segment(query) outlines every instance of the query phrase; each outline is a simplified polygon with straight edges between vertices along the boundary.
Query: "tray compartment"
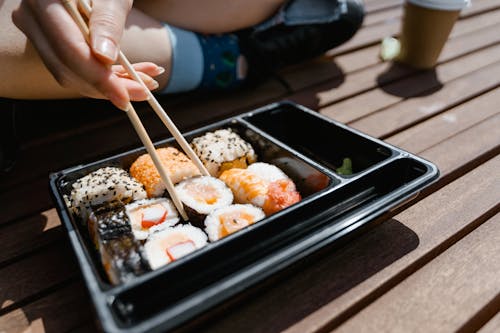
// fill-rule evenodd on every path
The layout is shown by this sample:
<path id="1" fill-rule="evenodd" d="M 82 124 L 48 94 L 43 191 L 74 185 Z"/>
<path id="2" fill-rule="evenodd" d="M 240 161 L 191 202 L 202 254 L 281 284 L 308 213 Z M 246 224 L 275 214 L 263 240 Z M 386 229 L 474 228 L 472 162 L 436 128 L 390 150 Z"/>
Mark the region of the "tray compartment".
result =
<path id="1" fill-rule="evenodd" d="M 334 171 L 341 166 L 343 158 L 351 158 L 354 174 L 361 172 L 382 161 L 396 153 L 388 147 L 366 137 L 328 119 L 324 119 L 316 114 L 298 108 L 292 104 L 284 103 L 280 107 L 271 111 L 254 113 L 243 118 L 248 122 L 304 155 Z"/>

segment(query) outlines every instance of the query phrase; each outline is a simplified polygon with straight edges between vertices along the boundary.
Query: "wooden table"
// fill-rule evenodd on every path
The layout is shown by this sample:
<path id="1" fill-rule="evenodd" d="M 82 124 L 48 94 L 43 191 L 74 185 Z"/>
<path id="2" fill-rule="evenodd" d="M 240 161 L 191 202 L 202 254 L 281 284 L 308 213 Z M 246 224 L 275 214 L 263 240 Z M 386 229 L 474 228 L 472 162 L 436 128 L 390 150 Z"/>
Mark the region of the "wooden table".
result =
<path id="1" fill-rule="evenodd" d="M 332 118 L 433 161 L 441 170 L 440 180 L 421 196 L 376 227 L 339 248 L 305 261 L 301 269 L 293 274 L 274 280 L 256 294 L 248 296 L 207 321 L 204 327 L 211 332 L 322 332 L 337 330 L 344 332 L 413 331 L 434 332 L 465 331 L 500 332 L 500 326 L 500 172 L 500 2 L 496 0 L 474 0 L 471 8 L 464 10 L 450 37 L 435 71 L 420 72 L 380 62 L 377 56 L 380 39 L 398 32 L 401 13 L 400 0 L 365 0 L 368 13 L 362 29 L 350 42 L 328 53 L 326 57 L 287 69 L 281 75 L 290 87 L 272 80 L 246 91 L 228 95 L 194 96 L 190 94 L 165 98 L 163 102 L 178 125 L 184 130 L 281 99 L 292 99 Z M 0 332 L 41 331 L 56 332 L 96 330 L 88 297 L 47 188 L 48 172 L 113 154 L 140 145 L 124 115 L 111 109 L 107 103 L 91 101 L 30 103 L 17 101 L 12 104 L 16 108 L 21 149 L 16 169 L 0 180 Z M 142 116 L 155 139 L 164 138 L 166 134 L 151 112 L 143 110 Z"/>

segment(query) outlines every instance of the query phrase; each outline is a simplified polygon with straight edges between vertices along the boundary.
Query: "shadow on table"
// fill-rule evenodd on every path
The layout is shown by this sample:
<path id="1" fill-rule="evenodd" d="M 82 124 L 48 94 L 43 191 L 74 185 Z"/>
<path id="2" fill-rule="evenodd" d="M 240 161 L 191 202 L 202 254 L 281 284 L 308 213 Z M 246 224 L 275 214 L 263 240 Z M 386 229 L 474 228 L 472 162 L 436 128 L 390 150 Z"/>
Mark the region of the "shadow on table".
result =
<path id="1" fill-rule="evenodd" d="M 0 327 L 7 332 L 26 331 L 64 332 L 78 324 L 89 322 L 92 317 L 89 299 L 82 281 L 78 276 L 78 267 L 69 243 L 64 234 L 63 227 L 45 214 L 37 214 L 30 218 L 1 225 L 0 240 L 2 247 L 2 255 L 0 255 L 0 317 Z"/>
<path id="2" fill-rule="evenodd" d="M 443 86 L 438 77 L 435 69 L 433 69 L 418 71 L 410 67 L 396 63 L 392 63 L 388 70 L 384 72 L 377 77 L 377 83 L 380 89 L 389 94 L 403 98 L 407 98 L 430 95 L 440 90 Z M 408 75 L 410 73 L 416 73 L 413 75 L 404 79 L 393 81 L 397 78 Z"/>
<path id="3" fill-rule="evenodd" d="M 374 228 L 340 248 L 329 249 L 320 254 L 305 259 L 300 267 L 294 269 L 292 273 L 284 277 L 279 277 L 272 280 L 269 287 L 262 288 L 248 297 L 244 298 L 229 306 L 231 311 L 220 309 L 217 316 L 202 327 L 211 332 L 278 332 L 288 328 L 360 284 L 418 247 L 419 241 L 417 234 L 395 219 L 391 219 Z M 337 320 L 343 320 L 336 315 Z"/>
<path id="4" fill-rule="evenodd" d="M 291 88 L 289 99 L 297 103 L 305 106 L 314 110 L 320 109 L 321 105 L 320 94 L 328 92 L 342 85 L 345 81 L 345 75 L 342 69 L 338 66 L 336 62 L 330 59 L 325 60 L 321 59 L 313 63 L 308 62 L 305 71 L 304 69 L 305 74 L 301 74 L 300 68 L 296 69 L 293 67 L 287 70 L 288 73 L 294 71 L 299 74 L 288 74 L 284 73 L 283 77 L 287 81 Z M 314 82 L 318 82 L 318 76 L 326 78 L 324 82 L 320 83 L 309 84 L 308 78 L 314 77 Z"/>

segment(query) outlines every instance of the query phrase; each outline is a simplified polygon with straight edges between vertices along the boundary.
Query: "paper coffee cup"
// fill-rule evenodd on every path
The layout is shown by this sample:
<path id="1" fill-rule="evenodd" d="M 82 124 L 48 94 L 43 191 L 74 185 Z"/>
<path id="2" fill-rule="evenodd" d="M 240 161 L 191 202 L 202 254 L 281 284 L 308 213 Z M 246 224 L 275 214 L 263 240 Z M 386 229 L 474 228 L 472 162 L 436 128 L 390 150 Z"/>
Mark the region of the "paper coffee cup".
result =
<path id="1" fill-rule="evenodd" d="M 457 19 L 461 10 L 468 4 L 468 0 L 409 0 L 405 3 L 403 21 L 400 37 L 401 50 L 399 55 L 396 60 L 407 64 L 417 68 L 430 68 L 434 67 L 440 54 Z"/>

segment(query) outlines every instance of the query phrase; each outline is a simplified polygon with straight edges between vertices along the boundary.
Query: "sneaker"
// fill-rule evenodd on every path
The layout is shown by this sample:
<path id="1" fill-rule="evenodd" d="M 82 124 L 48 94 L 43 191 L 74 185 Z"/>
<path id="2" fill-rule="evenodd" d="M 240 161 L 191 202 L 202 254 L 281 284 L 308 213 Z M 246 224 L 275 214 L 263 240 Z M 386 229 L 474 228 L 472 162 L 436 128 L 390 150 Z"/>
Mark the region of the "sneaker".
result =
<path id="1" fill-rule="evenodd" d="M 364 16 L 364 9 L 361 0 L 346 0 L 337 2 L 337 6 L 345 6 L 340 9 L 338 17 L 329 23 L 313 23 L 288 25 L 283 22 L 262 30 L 251 29 L 243 32 L 239 35 L 242 52 L 246 57 L 249 64 L 249 79 L 270 75 L 278 69 L 316 57 L 333 48 L 342 44 L 352 38 L 362 24 Z"/>

